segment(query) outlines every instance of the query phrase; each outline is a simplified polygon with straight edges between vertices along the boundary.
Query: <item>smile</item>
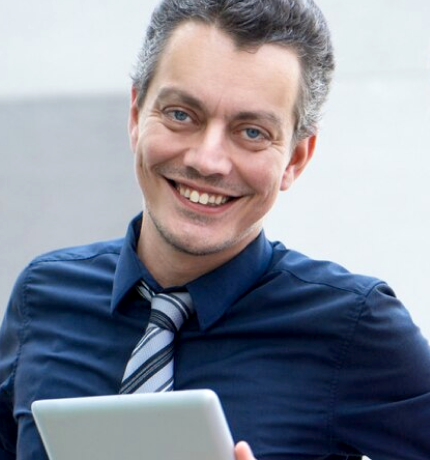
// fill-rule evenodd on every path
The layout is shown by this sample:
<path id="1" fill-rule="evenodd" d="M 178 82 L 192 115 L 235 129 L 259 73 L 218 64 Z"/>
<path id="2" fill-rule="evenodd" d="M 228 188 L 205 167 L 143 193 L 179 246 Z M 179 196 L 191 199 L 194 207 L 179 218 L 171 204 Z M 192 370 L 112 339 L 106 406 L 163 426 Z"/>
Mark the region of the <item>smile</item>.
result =
<path id="1" fill-rule="evenodd" d="M 219 206 L 225 204 L 230 199 L 228 196 L 216 194 L 211 194 L 204 192 L 200 192 L 196 190 L 179 184 L 175 184 L 175 186 L 180 195 L 194 203 L 198 203 L 203 205 L 212 206 Z"/>

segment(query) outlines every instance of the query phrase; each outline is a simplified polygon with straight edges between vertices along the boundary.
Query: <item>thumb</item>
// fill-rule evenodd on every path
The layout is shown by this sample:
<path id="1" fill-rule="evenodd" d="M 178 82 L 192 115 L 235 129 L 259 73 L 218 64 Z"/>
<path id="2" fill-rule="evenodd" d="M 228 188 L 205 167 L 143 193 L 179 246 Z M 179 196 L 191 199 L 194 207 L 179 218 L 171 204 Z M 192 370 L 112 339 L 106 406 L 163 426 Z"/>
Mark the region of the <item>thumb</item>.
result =
<path id="1" fill-rule="evenodd" d="M 235 452 L 236 460 L 256 460 L 250 447 L 248 443 L 244 441 L 241 441 L 236 444 L 235 448 Z"/>

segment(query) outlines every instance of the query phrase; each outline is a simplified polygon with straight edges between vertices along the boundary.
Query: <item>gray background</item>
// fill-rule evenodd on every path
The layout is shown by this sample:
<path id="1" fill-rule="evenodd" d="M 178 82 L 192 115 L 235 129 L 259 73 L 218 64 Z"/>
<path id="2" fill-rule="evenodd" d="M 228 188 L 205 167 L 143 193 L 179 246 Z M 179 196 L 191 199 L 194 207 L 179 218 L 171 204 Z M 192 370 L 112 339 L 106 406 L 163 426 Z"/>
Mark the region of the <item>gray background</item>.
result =
<path id="1" fill-rule="evenodd" d="M 126 128 L 130 72 L 149 13 L 156 1 L 130 0 L 123 2 L 103 0 L 54 1 L 0 0 L 0 234 L 0 317 L 16 276 L 34 256 L 49 250 L 123 235 L 129 220 L 141 207 L 141 198 L 135 181 Z M 322 128 L 317 153 L 308 169 L 291 190 L 281 196 L 266 225 L 268 235 L 313 257 L 335 260 L 352 270 L 381 277 L 392 285 L 426 335 L 430 338 L 430 315 L 427 295 L 430 271 L 430 231 L 429 198 L 430 154 L 428 146 L 430 114 L 430 1 L 426 0 L 319 0 L 331 26 L 338 59 L 337 76 Z"/>

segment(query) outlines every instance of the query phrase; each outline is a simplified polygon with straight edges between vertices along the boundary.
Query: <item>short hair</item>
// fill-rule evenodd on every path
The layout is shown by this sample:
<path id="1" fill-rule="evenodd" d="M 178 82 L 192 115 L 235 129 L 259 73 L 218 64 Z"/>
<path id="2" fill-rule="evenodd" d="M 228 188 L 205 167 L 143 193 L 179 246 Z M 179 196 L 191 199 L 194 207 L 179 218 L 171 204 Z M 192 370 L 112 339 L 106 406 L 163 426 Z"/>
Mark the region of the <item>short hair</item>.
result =
<path id="1" fill-rule="evenodd" d="M 143 104 L 149 85 L 154 75 L 161 55 L 170 37 L 179 25 L 187 21 L 195 21 L 214 26 L 229 35 L 239 48 L 244 49 L 259 47 L 265 44 L 276 44 L 287 47 L 295 52 L 301 64 L 301 77 L 300 92 L 295 108 L 294 140 L 298 141 L 315 133 L 321 118 L 323 105 L 328 95 L 335 65 L 330 34 L 327 23 L 321 11 L 313 0 L 162 0 L 152 15 L 132 78 L 133 84 L 137 91 L 137 103 L 139 107 Z"/>

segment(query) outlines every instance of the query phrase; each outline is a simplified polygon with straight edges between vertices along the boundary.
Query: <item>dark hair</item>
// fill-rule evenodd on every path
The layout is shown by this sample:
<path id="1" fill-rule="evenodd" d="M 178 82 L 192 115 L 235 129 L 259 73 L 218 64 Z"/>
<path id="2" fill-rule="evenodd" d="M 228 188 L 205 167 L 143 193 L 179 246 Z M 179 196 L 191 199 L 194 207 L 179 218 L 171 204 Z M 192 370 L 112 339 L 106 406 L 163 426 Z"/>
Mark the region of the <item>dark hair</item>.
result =
<path id="1" fill-rule="evenodd" d="M 138 106 L 142 105 L 149 85 L 153 77 L 159 60 L 168 40 L 175 29 L 183 22 L 192 20 L 215 26 L 229 35 L 240 48 L 254 48 L 270 43 L 279 44 L 295 51 L 301 63 L 301 80 L 300 94 L 295 109 L 295 140 L 300 140 L 316 132 L 321 116 L 322 107 L 327 97 L 335 65 L 330 34 L 325 18 L 313 0 L 162 0 L 153 13 L 133 77 L 133 83 L 138 93 Z"/>

